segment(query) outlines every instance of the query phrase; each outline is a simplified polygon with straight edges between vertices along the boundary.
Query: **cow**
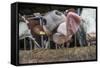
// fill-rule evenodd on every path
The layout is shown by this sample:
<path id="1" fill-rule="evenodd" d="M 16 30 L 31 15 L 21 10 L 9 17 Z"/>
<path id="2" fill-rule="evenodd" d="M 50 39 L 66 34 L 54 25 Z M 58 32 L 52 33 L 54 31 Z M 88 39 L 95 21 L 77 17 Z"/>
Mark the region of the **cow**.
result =
<path id="1" fill-rule="evenodd" d="M 45 42 L 46 46 L 43 46 L 43 48 L 46 47 L 47 48 L 48 47 L 47 44 L 48 43 L 49 43 L 48 39 L 49 40 L 52 41 L 51 38 L 50 38 L 53 33 L 53 30 L 61 23 L 65 21 L 65 17 L 63 13 L 57 10 L 53 10 L 49 12 L 48 11 L 45 15 L 44 13 L 44 16 L 39 15 L 41 16 L 29 17 L 29 18 L 26 16 L 22 16 L 23 20 L 24 20 L 24 24 L 26 24 L 28 28 L 26 29 L 29 29 L 30 33 L 32 37 L 37 37 L 35 38 L 39 44 L 41 44 L 43 43 L 44 45 L 44 41 L 48 42 L 46 43 Z M 40 40 L 39 34 L 42 38 L 42 42 L 40 43 L 41 39 Z M 47 37 L 44 36 L 47 35 Z M 43 34 L 45 35 L 40 35 Z M 46 40 L 43 39 L 45 38 Z"/>
<path id="2" fill-rule="evenodd" d="M 83 23 L 83 26 L 85 28 L 85 31 L 86 31 L 86 39 L 88 43 L 88 45 L 92 45 L 92 43 L 91 42 L 96 42 L 96 9 L 93 8 L 84 8 L 82 9 L 81 16 L 83 18 L 84 21 L 81 22 L 85 22 Z M 93 43 L 94 44 L 94 43 Z M 96 44 L 96 43 L 95 44 Z"/>
<path id="3" fill-rule="evenodd" d="M 66 41 L 67 45 L 66 43 L 67 47 L 79 46 L 83 46 L 87 45 L 86 36 L 86 32 L 85 25 L 83 25 L 87 23 L 84 23 L 84 21 L 81 16 L 80 17 L 72 7 L 71 9 L 69 9 L 64 12 L 66 16 L 66 22 L 61 23 L 57 29 L 57 33 L 58 32 L 66 36 Z"/>

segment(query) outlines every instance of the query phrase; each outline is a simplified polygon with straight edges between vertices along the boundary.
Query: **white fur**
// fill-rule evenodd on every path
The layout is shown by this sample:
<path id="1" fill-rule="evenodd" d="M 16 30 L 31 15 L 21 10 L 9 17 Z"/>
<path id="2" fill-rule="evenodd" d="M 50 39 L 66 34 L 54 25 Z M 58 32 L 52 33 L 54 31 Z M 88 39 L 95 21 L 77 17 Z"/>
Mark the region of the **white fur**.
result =
<path id="1" fill-rule="evenodd" d="M 67 35 L 67 30 L 66 26 L 67 28 L 66 22 L 62 22 L 64 23 L 61 23 L 57 29 L 57 32 L 65 35 L 66 37 Z"/>
<path id="2" fill-rule="evenodd" d="M 59 25 L 60 23 L 65 22 L 65 15 L 62 13 L 58 11 L 58 12 L 62 14 L 60 15 L 58 15 L 54 12 L 57 12 L 57 10 L 54 10 L 50 12 L 45 15 L 44 17 L 47 21 L 46 27 L 51 31 Z"/>
<path id="3" fill-rule="evenodd" d="M 19 25 L 19 39 L 22 39 L 26 37 L 26 36 L 30 36 L 31 34 L 29 29 L 28 28 L 27 24 L 24 22 L 20 22 Z"/>
<path id="4" fill-rule="evenodd" d="M 84 26 L 86 30 L 87 33 L 90 33 L 94 32 L 95 34 L 96 30 L 96 9 L 90 8 L 83 8 L 81 16 L 85 21 Z"/>

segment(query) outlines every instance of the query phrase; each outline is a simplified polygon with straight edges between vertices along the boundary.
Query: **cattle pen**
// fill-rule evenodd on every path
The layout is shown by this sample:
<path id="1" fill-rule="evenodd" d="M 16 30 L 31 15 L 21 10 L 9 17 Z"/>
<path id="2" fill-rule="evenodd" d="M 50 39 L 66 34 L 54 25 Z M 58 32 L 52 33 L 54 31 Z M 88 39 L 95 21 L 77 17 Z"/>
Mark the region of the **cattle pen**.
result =
<path id="1" fill-rule="evenodd" d="M 18 21 L 19 30 L 18 47 L 18 54 L 19 64 L 28 64 L 32 63 L 34 64 L 43 63 L 62 62 L 71 62 L 84 61 L 97 60 L 97 43 L 96 20 L 96 11 L 98 11 L 94 8 L 79 7 L 71 6 L 60 6 L 52 5 L 30 4 L 19 4 Z M 86 13 L 89 12 L 91 13 Z"/>

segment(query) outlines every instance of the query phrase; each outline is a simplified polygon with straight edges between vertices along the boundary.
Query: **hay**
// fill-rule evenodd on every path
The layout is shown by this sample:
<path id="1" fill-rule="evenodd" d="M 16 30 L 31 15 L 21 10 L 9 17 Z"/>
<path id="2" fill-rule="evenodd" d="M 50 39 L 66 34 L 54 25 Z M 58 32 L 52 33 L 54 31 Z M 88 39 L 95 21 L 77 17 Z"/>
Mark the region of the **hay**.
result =
<path id="1" fill-rule="evenodd" d="M 19 61 L 21 64 L 26 63 L 37 63 L 52 62 L 67 61 L 71 61 L 86 60 L 92 60 L 96 59 L 96 46 L 95 45 L 93 46 L 80 47 L 68 48 L 54 49 L 36 49 L 32 51 L 32 55 L 31 57 L 31 52 L 29 51 L 25 51 L 27 52 L 20 50 L 19 57 Z"/>

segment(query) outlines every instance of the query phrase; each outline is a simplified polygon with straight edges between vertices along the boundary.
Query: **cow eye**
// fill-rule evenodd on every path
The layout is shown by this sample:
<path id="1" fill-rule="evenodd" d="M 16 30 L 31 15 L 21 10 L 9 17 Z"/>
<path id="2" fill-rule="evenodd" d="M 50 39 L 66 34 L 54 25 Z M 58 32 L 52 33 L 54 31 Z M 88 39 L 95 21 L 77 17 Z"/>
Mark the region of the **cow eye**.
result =
<path id="1" fill-rule="evenodd" d="M 54 13 L 61 16 L 61 12 L 57 11 Z"/>

